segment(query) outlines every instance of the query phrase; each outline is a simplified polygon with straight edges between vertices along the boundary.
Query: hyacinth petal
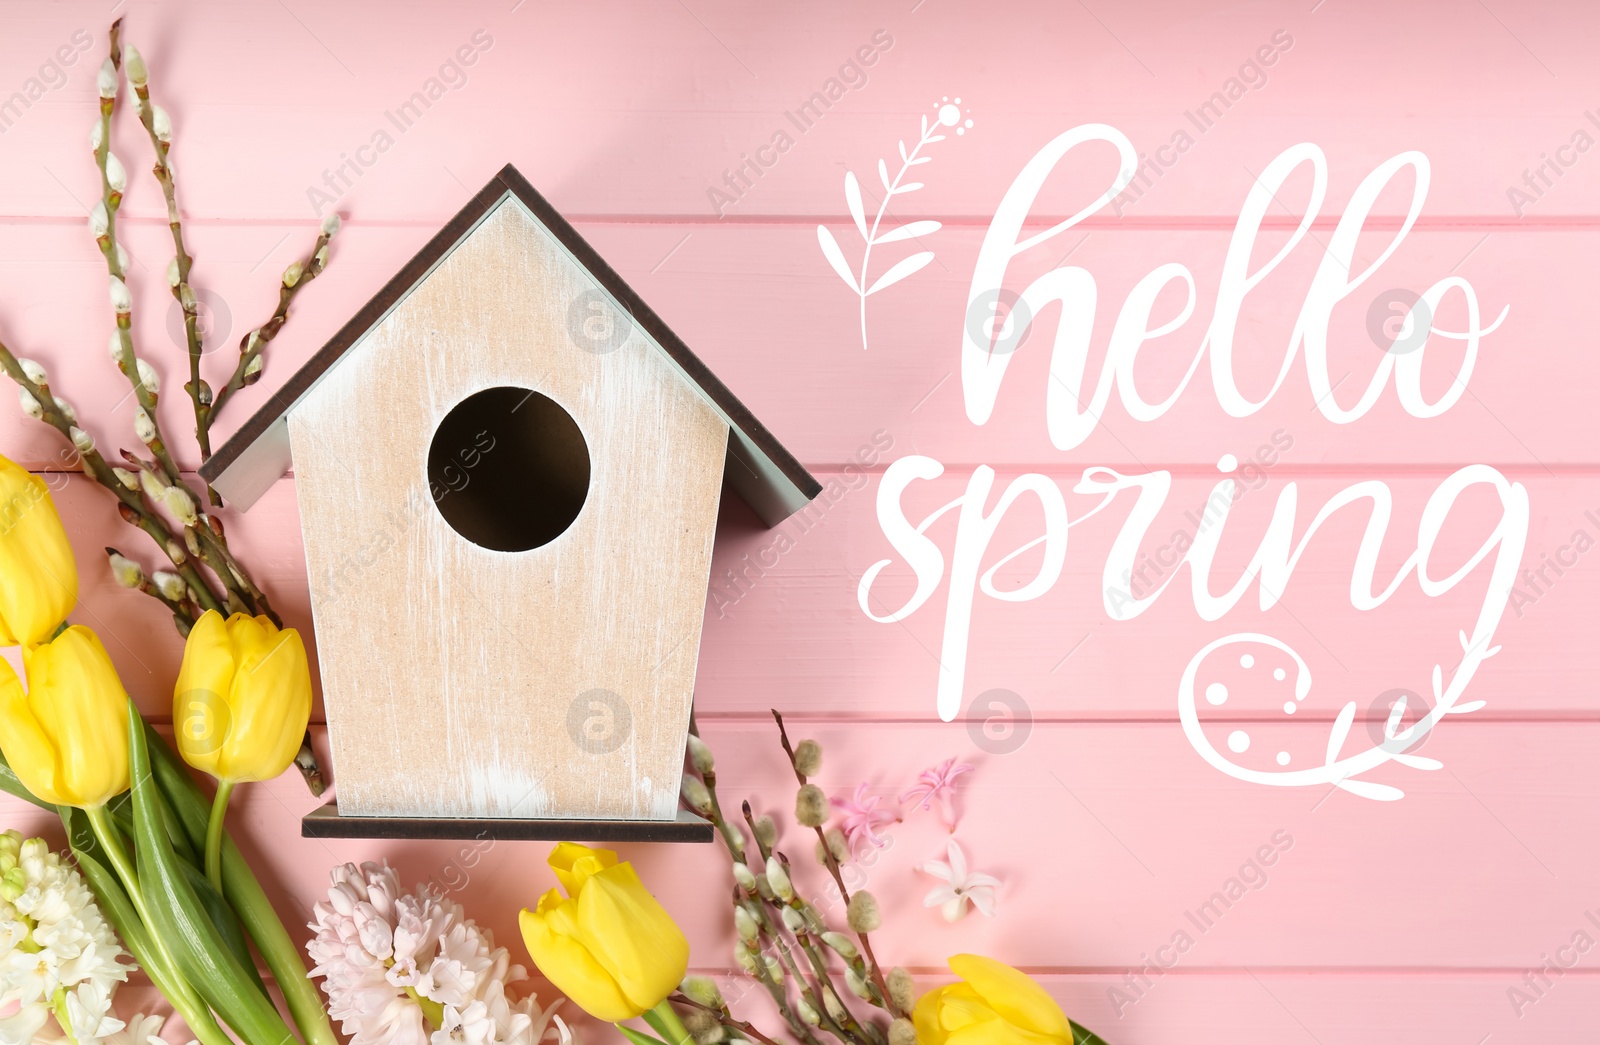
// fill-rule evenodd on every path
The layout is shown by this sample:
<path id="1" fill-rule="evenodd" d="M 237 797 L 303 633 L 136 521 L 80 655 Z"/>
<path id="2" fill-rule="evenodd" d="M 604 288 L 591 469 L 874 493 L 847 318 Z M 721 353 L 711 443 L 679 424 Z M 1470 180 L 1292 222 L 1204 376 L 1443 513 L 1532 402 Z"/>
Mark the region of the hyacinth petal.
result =
<path id="1" fill-rule="evenodd" d="M 77 599 L 78 579 L 75 561 L 57 511 L 44 480 L 6 458 L 0 456 L 0 575 L 7 579 L 0 587 L 0 645 L 34 644 L 45 640 L 70 612 Z"/>
<path id="2" fill-rule="evenodd" d="M 596 1018 L 609 1023 L 637 1017 L 645 1010 L 634 1005 L 607 971 L 577 937 L 577 900 L 562 898 L 555 889 L 543 896 L 536 910 L 523 910 L 518 922 L 530 955 L 543 974 L 559 990 Z"/>
<path id="3" fill-rule="evenodd" d="M 976 994 L 993 1010 L 1019 1030 L 1041 1035 L 1046 1040 L 1060 1040 L 1071 1042 L 1073 1038 L 1070 1022 L 1055 1001 L 1038 984 L 1021 972 L 994 960 L 972 954 L 959 954 L 950 958 L 948 963 L 952 971 L 968 983 Z"/>
<path id="4" fill-rule="evenodd" d="M 664 908 L 648 893 L 631 865 L 623 863 L 591 876 L 579 896 L 579 936 L 640 1012 L 649 1010 L 674 991 L 687 972 L 689 949 L 685 936 Z"/>

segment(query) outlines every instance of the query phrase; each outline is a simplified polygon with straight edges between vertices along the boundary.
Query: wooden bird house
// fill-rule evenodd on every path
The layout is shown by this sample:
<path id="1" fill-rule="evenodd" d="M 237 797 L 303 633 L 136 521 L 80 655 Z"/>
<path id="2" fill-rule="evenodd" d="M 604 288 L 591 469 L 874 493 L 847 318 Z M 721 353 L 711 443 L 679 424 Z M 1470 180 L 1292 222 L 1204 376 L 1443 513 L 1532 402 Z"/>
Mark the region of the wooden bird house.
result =
<path id="1" fill-rule="evenodd" d="M 710 838 L 707 824 L 678 814 L 678 799 L 720 495 L 724 482 L 771 527 L 817 495 L 820 485 L 521 175 L 508 165 L 207 462 L 201 474 L 236 507 L 247 508 L 294 464 L 338 803 L 306 818 L 306 834 L 395 837 Z"/>

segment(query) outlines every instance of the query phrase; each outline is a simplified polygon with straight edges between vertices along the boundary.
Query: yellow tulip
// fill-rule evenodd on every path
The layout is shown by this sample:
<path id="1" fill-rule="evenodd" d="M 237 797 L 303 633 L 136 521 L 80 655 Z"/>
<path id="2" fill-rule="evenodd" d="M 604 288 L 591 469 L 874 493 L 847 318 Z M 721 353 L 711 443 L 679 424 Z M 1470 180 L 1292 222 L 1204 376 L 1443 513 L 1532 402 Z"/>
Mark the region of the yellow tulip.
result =
<path id="1" fill-rule="evenodd" d="M 40 478 L 6 458 L 0 456 L 0 578 L 0 646 L 31 645 L 47 640 L 67 616 L 77 600 L 78 580 L 75 559 L 48 489 Z"/>
<path id="2" fill-rule="evenodd" d="M 916 1004 L 913 1018 L 918 1045 L 1073 1045 L 1074 1027 L 1053 999 L 1026 974 L 994 960 L 962 953 L 949 959 L 950 969 L 965 981 L 928 991 Z"/>
<path id="3" fill-rule="evenodd" d="M 546 978 L 578 1005 L 598 1019 L 613 1023 L 639 1016 L 657 1007 L 681 982 L 687 970 L 689 950 L 686 938 L 667 912 L 646 890 L 629 862 L 619 863 L 615 852 L 562 842 L 551 853 L 548 861 L 568 895 L 555 888 L 544 894 L 535 910 L 522 910 L 519 923 L 530 955 Z"/>
<path id="4" fill-rule="evenodd" d="M 75 625 L 50 641 L 24 650 L 27 692 L 8 663 L 0 661 L 0 750 L 19 779 L 34 795 L 45 802 L 96 809 L 129 787 L 128 698 L 103 645 L 91 629 Z"/>
<path id="5" fill-rule="evenodd" d="M 271 780 L 287 769 L 300 749 L 311 711 L 312 695 L 306 652 L 297 630 L 276 628 L 268 618 L 236 614 L 225 620 L 215 610 L 204 613 L 189 633 L 174 696 L 174 717 L 178 749 L 188 764 L 226 782 Z"/>

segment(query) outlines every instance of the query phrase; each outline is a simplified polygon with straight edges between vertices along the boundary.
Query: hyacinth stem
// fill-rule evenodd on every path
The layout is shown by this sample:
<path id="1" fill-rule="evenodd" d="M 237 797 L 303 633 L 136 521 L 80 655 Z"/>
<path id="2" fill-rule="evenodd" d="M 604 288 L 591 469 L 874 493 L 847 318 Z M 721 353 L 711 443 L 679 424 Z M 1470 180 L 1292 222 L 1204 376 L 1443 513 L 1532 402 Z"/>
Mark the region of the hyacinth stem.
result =
<path id="1" fill-rule="evenodd" d="M 205 846 L 205 875 L 220 896 L 224 893 L 221 873 L 221 844 L 227 806 L 235 785 L 235 781 L 219 779 L 208 822 Z"/>
<path id="2" fill-rule="evenodd" d="M 883 1000 L 883 1006 L 893 1016 L 907 1015 L 900 1012 L 888 990 L 886 980 L 872 950 L 868 933 L 860 931 L 857 935 L 873 983 Z M 842 900 L 847 906 L 850 900 L 850 893 L 844 881 L 841 865 L 828 844 L 825 832 L 819 825 L 814 830 L 820 843 L 823 860 L 841 894 Z M 798 765 L 780 713 L 773 708 L 771 712 L 779 729 L 781 744 L 799 783 L 803 786 L 807 780 Z"/>

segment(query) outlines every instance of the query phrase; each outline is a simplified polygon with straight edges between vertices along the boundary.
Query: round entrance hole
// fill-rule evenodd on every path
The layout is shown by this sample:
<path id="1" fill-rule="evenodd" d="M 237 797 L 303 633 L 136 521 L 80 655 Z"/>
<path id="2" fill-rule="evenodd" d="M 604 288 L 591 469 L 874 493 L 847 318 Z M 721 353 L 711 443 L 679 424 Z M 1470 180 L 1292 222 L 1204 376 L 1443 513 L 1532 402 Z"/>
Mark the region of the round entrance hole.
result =
<path id="1" fill-rule="evenodd" d="M 430 489 L 437 511 L 458 534 L 477 545 L 499 551 L 524 551 L 545 545 L 567 530 L 584 506 L 590 482 L 590 458 L 585 439 L 573 417 L 551 398 L 530 389 L 504 386 L 480 390 L 461 401 L 442 420 L 430 444 L 427 467 Z"/>

